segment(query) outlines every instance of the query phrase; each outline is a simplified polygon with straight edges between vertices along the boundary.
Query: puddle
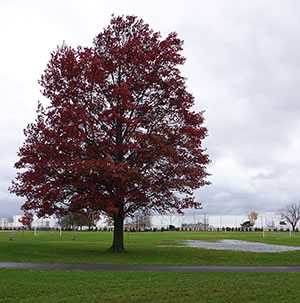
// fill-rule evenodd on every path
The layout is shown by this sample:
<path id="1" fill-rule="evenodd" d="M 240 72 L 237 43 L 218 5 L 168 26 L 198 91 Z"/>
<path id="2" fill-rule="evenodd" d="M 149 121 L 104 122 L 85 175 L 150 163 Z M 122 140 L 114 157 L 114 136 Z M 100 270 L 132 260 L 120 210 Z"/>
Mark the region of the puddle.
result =
<path id="1" fill-rule="evenodd" d="M 300 250 L 300 247 L 287 246 L 277 245 L 268 244 L 255 242 L 251 242 L 236 240 L 223 240 L 216 242 L 208 242 L 197 240 L 183 240 L 185 241 L 180 241 L 181 245 L 175 247 L 189 247 L 202 248 L 220 250 L 233 250 L 237 251 L 258 252 L 280 252 L 289 251 Z M 161 247 L 172 247 L 166 245 Z"/>

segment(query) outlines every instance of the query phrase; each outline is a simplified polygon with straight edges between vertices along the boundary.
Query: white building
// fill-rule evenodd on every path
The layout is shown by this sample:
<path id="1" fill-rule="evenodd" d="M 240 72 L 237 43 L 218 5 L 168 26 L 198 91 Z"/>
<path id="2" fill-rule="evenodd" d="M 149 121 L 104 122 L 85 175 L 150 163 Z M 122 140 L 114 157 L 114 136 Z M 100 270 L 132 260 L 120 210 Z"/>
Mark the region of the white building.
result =
<path id="1" fill-rule="evenodd" d="M 34 216 L 32 224 L 32 228 L 54 228 L 58 227 L 58 220 L 52 216 L 48 218 L 39 218 L 36 216 Z M 22 217 L 22 215 L 15 215 L 11 218 L 0 218 L 0 228 L 4 229 L 5 228 L 21 228 L 23 224 L 19 221 Z"/>

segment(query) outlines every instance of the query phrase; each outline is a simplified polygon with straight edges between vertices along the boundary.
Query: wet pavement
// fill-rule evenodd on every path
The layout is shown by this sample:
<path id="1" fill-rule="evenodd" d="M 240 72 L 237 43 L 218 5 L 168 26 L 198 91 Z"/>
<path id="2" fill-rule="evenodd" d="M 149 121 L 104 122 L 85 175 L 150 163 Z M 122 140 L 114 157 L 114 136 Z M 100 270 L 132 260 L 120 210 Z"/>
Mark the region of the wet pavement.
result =
<path id="1" fill-rule="evenodd" d="M 0 268 L 15 269 L 26 269 L 45 270 L 43 269 L 52 270 L 75 270 L 108 271 L 128 271 L 132 272 L 137 271 L 152 271 L 156 272 L 175 271 L 198 272 L 300 272 L 300 266 L 179 266 L 139 265 L 95 264 L 73 264 L 51 263 L 33 263 L 11 262 L 0 262 Z"/>

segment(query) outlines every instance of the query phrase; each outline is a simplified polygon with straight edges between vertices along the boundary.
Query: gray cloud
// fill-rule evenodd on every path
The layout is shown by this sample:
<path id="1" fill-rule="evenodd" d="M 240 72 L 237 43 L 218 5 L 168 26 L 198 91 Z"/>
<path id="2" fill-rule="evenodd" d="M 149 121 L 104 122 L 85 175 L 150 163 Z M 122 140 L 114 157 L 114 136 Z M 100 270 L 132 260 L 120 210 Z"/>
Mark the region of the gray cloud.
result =
<path id="1" fill-rule="evenodd" d="M 181 72 L 188 78 L 188 87 L 195 97 L 195 110 L 205 110 L 206 123 L 210 134 L 204 143 L 213 162 L 210 167 L 212 185 L 196 191 L 196 195 L 208 213 L 236 214 L 251 211 L 266 212 L 275 211 L 285 203 L 299 199 L 300 182 L 297 175 L 300 168 L 300 119 L 299 91 L 300 47 L 299 38 L 300 30 L 300 4 L 295 1 L 207 1 L 155 1 L 144 3 L 140 1 L 130 1 L 131 5 L 122 1 L 107 2 L 93 1 L 65 1 L 46 3 L 35 1 L 0 3 L 0 26 L 4 46 L 0 51 L 1 108 L 0 125 L 1 146 L 0 155 L 0 217 L 18 213 L 22 200 L 8 194 L 7 189 L 15 173 L 12 165 L 16 160 L 16 153 L 23 141 L 22 129 L 35 118 L 37 100 L 42 99 L 37 82 L 50 57 L 50 52 L 64 40 L 71 45 L 90 45 L 94 36 L 108 24 L 111 14 L 135 14 L 144 19 L 151 27 L 165 35 L 171 31 L 177 31 L 180 38 L 185 40 L 184 51 L 187 61 Z"/>

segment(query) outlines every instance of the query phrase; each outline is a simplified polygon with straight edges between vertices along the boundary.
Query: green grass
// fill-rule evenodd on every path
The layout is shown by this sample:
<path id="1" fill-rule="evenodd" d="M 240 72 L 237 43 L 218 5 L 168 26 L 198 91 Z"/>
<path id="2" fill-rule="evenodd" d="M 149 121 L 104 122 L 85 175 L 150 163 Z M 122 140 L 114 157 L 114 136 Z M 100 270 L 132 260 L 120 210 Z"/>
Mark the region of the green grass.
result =
<path id="1" fill-rule="evenodd" d="M 113 254 L 107 251 L 111 244 L 112 240 L 112 233 L 108 232 L 78 232 L 76 240 L 72 241 L 72 232 L 63 232 L 63 236 L 59 238 L 59 232 L 39 232 L 35 238 L 33 232 L 25 232 L 23 241 L 21 233 L 17 234 L 13 241 L 9 241 L 12 232 L 0 232 L 0 261 L 31 262 L 76 263 L 130 264 L 175 265 L 265 265 L 273 266 L 294 265 L 300 265 L 300 251 L 295 251 L 276 253 L 260 253 L 231 251 L 211 250 L 195 248 L 181 247 L 159 247 L 159 245 L 174 245 L 178 244 L 177 240 L 184 240 L 189 239 L 209 241 L 214 241 L 222 239 L 233 239 L 268 243 L 282 245 L 300 246 L 300 233 L 296 233 L 290 238 L 288 233 L 267 233 L 264 239 L 261 233 L 249 232 L 240 233 L 240 232 L 215 233 L 203 232 L 172 232 L 140 233 L 125 233 L 124 237 L 125 241 L 125 247 L 129 253 L 123 254 Z"/>
<path id="2" fill-rule="evenodd" d="M 300 273 L 256 273 L 214 272 L 120 272 L 98 271 L 63 271 L 41 270 L 0 269 L 0 303 L 13 302 L 29 303 L 34 302 L 142 302 L 277 302 L 298 302 L 300 295 Z M 211 250 L 194 248 L 170 247 L 159 247 L 159 245 L 176 245 L 178 240 L 195 240 L 216 241 L 222 239 L 233 239 L 268 243 L 282 245 L 300 246 L 300 233 L 293 234 L 291 239 L 287 233 L 267 233 L 264 239 L 261 233 L 238 233 L 168 232 L 146 233 L 125 233 L 125 246 L 129 253 L 122 254 L 112 254 L 107 251 L 112 241 L 112 233 L 106 232 L 77 232 L 77 239 L 72 241 L 72 232 L 64 232 L 61 238 L 58 232 L 39 232 L 35 238 L 33 232 L 25 232 L 23 241 L 22 234 L 18 232 L 13 241 L 9 241 L 12 232 L 0 232 L 0 261 L 39 262 L 74 263 L 148 264 L 169 265 L 300 265 L 300 251 L 276 253 L 259 253 Z"/>
<path id="3" fill-rule="evenodd" d="M 4 270 L 0 271 L 0 302 L 20 302 L 24 303 L 35 302 L 70 302 L 74 303 L 79 302 L 174 302 L 276 302 L 299 302 L 300 288 L 300 273 L 226 273 L 180 272 L 98 272 L 75 271 L 19 270 Z"/>

